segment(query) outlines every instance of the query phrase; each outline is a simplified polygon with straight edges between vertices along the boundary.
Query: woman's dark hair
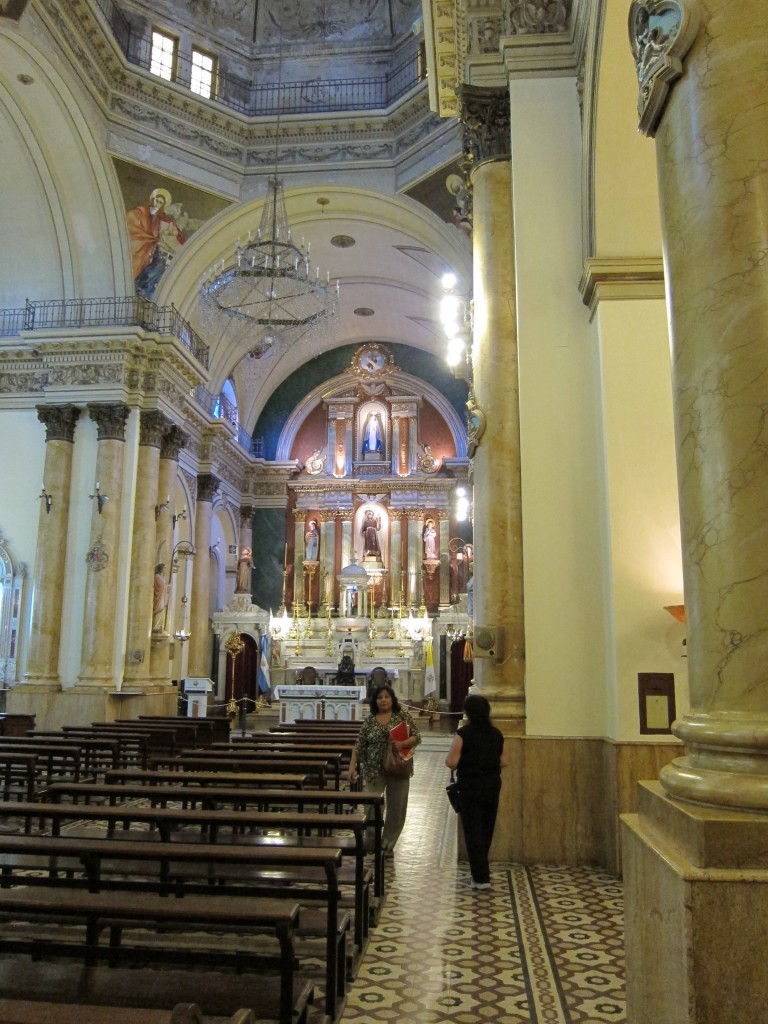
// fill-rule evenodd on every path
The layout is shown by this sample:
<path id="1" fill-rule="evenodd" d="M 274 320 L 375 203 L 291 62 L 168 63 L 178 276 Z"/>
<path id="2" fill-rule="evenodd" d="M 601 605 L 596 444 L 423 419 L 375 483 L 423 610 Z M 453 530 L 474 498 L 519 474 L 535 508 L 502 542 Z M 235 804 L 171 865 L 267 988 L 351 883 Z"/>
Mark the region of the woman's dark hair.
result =
<path id="1" fill-rule="evenodd" d="M 463 707 L 463 710 L 470 723 L 475 725 L 482 726 L 490 725 L 490 719 L 491 707 L 489 701 L 483 696 L 476 694 L 471 694 L 466 697 Z"/>
<path id="2" fill-rule="evenodd" d="M 374 715 L 378 712 L 377 703 L 377 698 L 382 691 L 388 692 L 392 700 L 392 709 L 394 713 L 399 713 L 401 709 L 399 702 L 395 693 L 391 686 L 385 684 L 376 688 L 371 694 L 369 701 L 370 714 Z"/>

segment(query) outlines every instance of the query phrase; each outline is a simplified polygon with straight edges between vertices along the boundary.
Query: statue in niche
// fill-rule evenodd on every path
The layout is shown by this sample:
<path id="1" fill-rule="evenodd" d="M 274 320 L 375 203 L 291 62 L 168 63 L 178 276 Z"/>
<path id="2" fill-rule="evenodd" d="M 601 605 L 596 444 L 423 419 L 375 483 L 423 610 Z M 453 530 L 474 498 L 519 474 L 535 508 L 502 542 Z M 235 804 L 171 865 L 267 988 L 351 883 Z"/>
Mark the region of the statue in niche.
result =
<path id="1" fill-rule="evenodd" d="M 320 536 L 319 536 L 317 520 L 313 519 L 308 522 L 305 534 L 305 561 L 318 561 L 319 545 Z"/>
<path id="2" fill-rule="evenodd" d="M 433 518 L 428 518 L 425 523 L 423 531 L 424 557 L 427 560 L 434 560 L 438 558 L 436 544 L 437 535 Z"/>
<path id="3" fill-rule="evenodd" d="M 381 522 L 380 517 L 374 515 L 373 510 L 367 509 L 361 528 L 361 532 L 363 537 L 363 553 L 364 557 L 371 557 L 380 558 L 381 556 L 378 533 L 381 527 Z"/>
<path id="4" fill-rule="evenodd" d="M 253 564 L 252 549 L 246 546 L 242 550 L 238 561 L 237 574 L 237 582 L 236 593 L 251 593 L 251 572 Z"/>
<path id="5" fill-rule="evenodd" d="M 362 450 L 363 454 L 370 452 L 377 452 L 381 453 L 383 450 L 383 431 L 380 413 L 377 412 L 369 414 L 364 429 Z"/>
<path id="6" fill-rule="evenodd" d="M 167 582 L 164 577 L 165 563 L 158 563 L 155 567 L 155 571 L 153 589 L 153 610 L 152 633 L 163 633 L 164 629 L 165 610 L 167 603 Z"/>

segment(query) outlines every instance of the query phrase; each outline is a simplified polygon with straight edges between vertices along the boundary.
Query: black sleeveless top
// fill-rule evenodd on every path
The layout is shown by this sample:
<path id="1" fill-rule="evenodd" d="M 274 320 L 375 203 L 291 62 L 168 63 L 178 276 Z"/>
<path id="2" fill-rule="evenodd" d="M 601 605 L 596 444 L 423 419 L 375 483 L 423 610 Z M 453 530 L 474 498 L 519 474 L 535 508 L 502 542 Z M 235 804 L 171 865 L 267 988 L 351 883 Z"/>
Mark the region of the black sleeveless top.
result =
<path id="1" fill-rule="evenodd" d="M 500 777 L 500 760 L 503 748 L 504 739 L 500 730 L 493 726 L 481 727 L 470 723 L 457 731 L 462 740 L 462 750 L 457 770 L 458 782 L 469 782 Z"/>

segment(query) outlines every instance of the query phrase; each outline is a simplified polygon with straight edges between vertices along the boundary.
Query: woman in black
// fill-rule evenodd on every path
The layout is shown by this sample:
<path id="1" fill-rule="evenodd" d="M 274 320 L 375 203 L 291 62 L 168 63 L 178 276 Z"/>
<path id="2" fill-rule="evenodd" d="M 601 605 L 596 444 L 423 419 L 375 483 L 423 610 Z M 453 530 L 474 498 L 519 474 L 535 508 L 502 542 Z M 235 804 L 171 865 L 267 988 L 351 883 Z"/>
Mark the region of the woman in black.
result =
<path id="1" fill-rule="evenodd" d="M 501 783 L 501 769 L 508 764 L 508 756 L 504 748 L 504 736 L 490 721 L 490 705 L 487 698 L 471 693 L 466 699 L 463 708 L 468 724 L 458 729 L 445 760 L 446 766 L 456 771 L 459 788 L 459 809 L 472 877 L 469 885 L 475 889 L 490 889 L 490 876 L 488 858 L 496 820 Z"/>

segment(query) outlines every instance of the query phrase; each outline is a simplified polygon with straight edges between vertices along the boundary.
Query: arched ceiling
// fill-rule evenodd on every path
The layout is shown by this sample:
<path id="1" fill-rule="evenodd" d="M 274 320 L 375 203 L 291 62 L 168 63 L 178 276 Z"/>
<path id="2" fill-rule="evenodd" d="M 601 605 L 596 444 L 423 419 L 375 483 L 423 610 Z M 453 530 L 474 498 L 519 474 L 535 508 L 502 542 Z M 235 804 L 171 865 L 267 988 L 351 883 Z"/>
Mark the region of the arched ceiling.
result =
<path id="1" fill-rule="evenodd" d="M 238 238 L 258 226 L 263 200 L 228 208 L 192 237 L 162 282 L 155 298 L 159 304 L 174 304 L 210 347 L 211 390 L 217 393 L 228 376 L 234 373 L 238 386 L 241 425 L 251 431 L 270 396 L 284 380 L 323 351 L 370 340 L 408 346 L 444 358 L 446 343 L 439 329 L 438 312 L 443 271 L 453 269 L 468 290 L 471 282 L 471 245 L 462 233 L 413 200 L 330 184 L 286 190 L 286 207 L 293 235 L 311 241 L 311 263 L 340 281 L 339 313 L 330 336 L 320 345 L 305 339 L 286 351 L 255 359 L 225 339 L 205 334 L 198 316 L 198 294 L 200 278 L 205 269 L 230 254 Z"/>

